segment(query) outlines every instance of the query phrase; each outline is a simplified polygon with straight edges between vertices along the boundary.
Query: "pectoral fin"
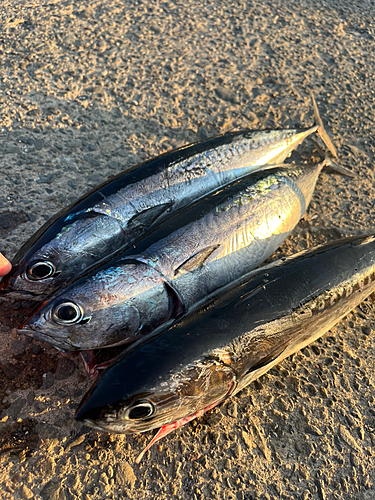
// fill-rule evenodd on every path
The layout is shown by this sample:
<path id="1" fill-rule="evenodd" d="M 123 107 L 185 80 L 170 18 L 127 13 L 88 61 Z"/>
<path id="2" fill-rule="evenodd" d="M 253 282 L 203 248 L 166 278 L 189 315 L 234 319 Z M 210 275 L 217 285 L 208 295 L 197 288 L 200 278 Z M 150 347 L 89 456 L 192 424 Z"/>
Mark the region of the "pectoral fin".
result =
<path id="1" fill-rule="evenodd" d="M 144 210 L 140 212 L 135 215 L 129 220 L 128 225 L 135 226 L 149 226 L 155 222 L 159 217 L 172 207 L 174 203 L 170 202 L 152 207 Z"/>
<path id="2" fill-rule="evenodd" d="M 169 304 L 168 319 L 174 319 L 180 316 L 185 313 L 185 307 L 181 298 L 177 291 L 170 285 L 166 282 L 164 282 L 164 286 L 166 290 L 168 297 Z"/>
<path id="3" fill-rule="evenodd" d="M 375 236 L 371 234 L 367 236 L 362 239 L 358 239 L 358 237 L 352 244 L 353 246 L 357 246 L 364 245 L 369 243 L 375 239 Z"/>
<path id="4" fill-rule="evenodd" d="M 288 344 L 285 344 L 285 343 L 280 346 L 279 346 L 271 352 L 271 353 L 257 361 L 252 365 L 246 373 L 246 375 L 259 369 L 264 367 L 273 362 L 284 352 L 287 347 Z"/>
<path id="5" fill-rule="evenodd" d="M 174 274 L 175 276 L 182 272 L 186 272 L 191 271 L 202 266 L 208 258 L 220 245 L 218 243 L 217 245 L 209 246 L 197 252 L 184 261 L 182 264 L 175 269 Z"/>

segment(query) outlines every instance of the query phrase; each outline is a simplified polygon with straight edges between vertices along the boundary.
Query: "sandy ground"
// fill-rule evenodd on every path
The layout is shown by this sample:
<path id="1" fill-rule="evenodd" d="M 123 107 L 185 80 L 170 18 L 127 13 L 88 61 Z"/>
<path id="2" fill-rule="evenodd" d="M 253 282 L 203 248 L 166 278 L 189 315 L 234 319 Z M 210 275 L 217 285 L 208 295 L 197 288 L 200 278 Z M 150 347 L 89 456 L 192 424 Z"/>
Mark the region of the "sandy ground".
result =
<path id="1" fill-rule="evenodd" d="M 363 0 L 243 1 L 173 1 L 2 0 L 0 16 L 0 248 L 9 258 L 51 215 L 106 178 L 138 162 L 175 147 L 236 128 L 311 126 L 312 114 L 308 88 L 317 96 L 322 116 L 339 151 L 341 163 L 359 174 L 354 180 L 323 171 L 308 213 L 279 253 L 289 254 L 341 236 L 373 230 L 375 70 L 374 29 L 375 3 Z M 313 499 L 344 499 L 367 500 L 375 498 L 375 427 L 374 304 L 369 298 L 321 340 L 298 353 L 223 405 L 171 435 L 149 451 L 139 466 L 133 460 L 152 435 L 116 436 L 97 433 L 71 420 L 77 404 L 90 384 L 78 358 L 65 358 L 51 347 L 16 336 L 11 317 L 26 313 L 27 305 L 2 303 L 0 369 L 0 498 L 13 499 L 61 500 L 203 498 L 240 500 Z M 311 156 L 312 144 L 307 141 L 294 158 Z"/>

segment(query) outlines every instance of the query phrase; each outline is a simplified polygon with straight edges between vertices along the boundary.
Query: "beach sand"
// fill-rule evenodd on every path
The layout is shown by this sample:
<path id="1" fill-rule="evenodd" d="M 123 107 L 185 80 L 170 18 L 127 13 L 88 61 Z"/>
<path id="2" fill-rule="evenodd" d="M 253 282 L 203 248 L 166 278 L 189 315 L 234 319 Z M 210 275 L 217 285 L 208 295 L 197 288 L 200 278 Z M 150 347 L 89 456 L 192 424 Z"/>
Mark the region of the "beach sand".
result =
<path id="1" fill-rule="evenodd" d="M 308 127 L 314 122 L 309 89 L 315 94 L 323 120 L 339 152 L 340 163 L 358 174 L 354 180 L 323 170 L 311 206 L 291 237 L 274 256 L 287 255 L 336 238 L 374 230 L 374 124 L 375 98 L 374 2 L 361 0 L 279 1 L 143 1 L 3 0 L 0 16 L 0 249 L 9 259 L 48 218 L 94 186 L 130 166 L 178 146 L 240 128 Z M 1 299 L 0 404 L 0 497 L 4 500 L 17 499 L 56 500 L 139 499 L 322 500 L 337 499 L 372 500 L 375 496 L 375 427 L 374 304 L 370 297 L 321 339 L 284 362 L 224 404 L 165 438 L 150 450 L 138 466 L 133 461 L 154 433 L 123 436 L 95 432 L 72 420 L 75 409 L 90 383 L 78 356 L 66 357 L 46 344 L 17 335 L 15 320 L 27 312 L 28 304 Z M 308 140 L 293 155 L 293 160 L 310 159 L 314 146 Z"/>

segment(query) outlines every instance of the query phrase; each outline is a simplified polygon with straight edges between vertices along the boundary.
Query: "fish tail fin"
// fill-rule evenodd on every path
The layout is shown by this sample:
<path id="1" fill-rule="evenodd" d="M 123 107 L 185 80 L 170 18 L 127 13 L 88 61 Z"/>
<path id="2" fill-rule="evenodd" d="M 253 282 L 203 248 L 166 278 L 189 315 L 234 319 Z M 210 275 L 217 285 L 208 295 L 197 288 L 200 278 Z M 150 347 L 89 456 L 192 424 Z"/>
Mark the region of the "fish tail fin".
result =
<path id="1" fill-rule="evenodd" d="M 324 158 L 322 164 L 321 163 L 322 167 L 323 168 L 327 166 L 337 172 L 341 174 L 352 178 L 356 178 L 358 174 L 356 174 L 350 170 L 340 165 L 326 154 L 319 145 L 313 138 L 312 140 L 318 153 Z"/>
<path id="2" fill-rule="evenodd" d="M 328 157 L 327 156 L 323 162 L 323 166 L 327 166 L 332 169 L 336 172 L 348 177 L 355 178 L 357 177 L 357 174 L 356 174 L 352 171 L 340 165 L 331 158 Z"/>
<path id="3" fill-rule="evenodd" d="M 338 157 L 336 149 L 326 131 L 323 123 L 319 113 L 318 107 L 313 94 L 311 90 L 310 93 L 312 100 L 315 118 L 315 124 L 318 128 L 317 127 L 317 132 L 318 134 L 333 156 L 336 158 Z"/>

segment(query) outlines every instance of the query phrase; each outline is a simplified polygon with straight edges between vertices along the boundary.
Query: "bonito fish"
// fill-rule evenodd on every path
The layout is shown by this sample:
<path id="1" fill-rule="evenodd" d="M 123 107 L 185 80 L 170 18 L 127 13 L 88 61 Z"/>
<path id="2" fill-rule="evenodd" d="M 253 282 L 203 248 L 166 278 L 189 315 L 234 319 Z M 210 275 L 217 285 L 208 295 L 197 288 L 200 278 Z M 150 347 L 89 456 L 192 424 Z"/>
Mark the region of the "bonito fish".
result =
<path id="1" fill-rule="evenodd" d="M 275 251 L 291 232 L 305 212 L 313 194 L 318 176 L 327 161 L 317 164 L 284 167 L 261 177 L 249 176 L 228 186 L 199 202 L 187 212 L 183 213 L 139 243 L 132 252 L 128 251 L 79 279 L 45 302 L 24 327 L 27 332 L 64 350 L 86 350 L 117 345 L 136 340 L 167 321 L 175 319 L 209 294 L 222 287 L 259 265 Z"/>
<path id="2" fill-rule="evenodd" d="M 125 350 L 103 374 L 85 396 L 76 413 L 76 418 L 97 429 L 115 433 L 143 432 L 159 427 L 160 431 L 144 451 L 160 438 L 235 394 L 282 360 L 320 337 L 375 290 L 375 233 L 346 239 L 328 244 L 258 270 L 210 298 L 192 313 L 166 329 L 161 329 Z"/>
<path id="3" fill-rule="evenodd" d="M 167 153 L 121 174 L 92 191 L 51 219 L 22 247 L 13 260 L 13 269 L 0 286 L 2 294 L 11 292 L 41 301 L 46 296 L 80 275 L 91 266 L 102 259 L 106 259 L 115 252 L 131 245 L 154 227 L 165 222 L 173 213 L 211 192 L 251 172 L 267 169 L 271 164 L 282 163 L 303 140 L 314 132 L 318 133 L 335 157 L 336 151 L 326 133 L 313 98 L 316 124 L 308 129 L 249 131 L 233 132 Z"/>

